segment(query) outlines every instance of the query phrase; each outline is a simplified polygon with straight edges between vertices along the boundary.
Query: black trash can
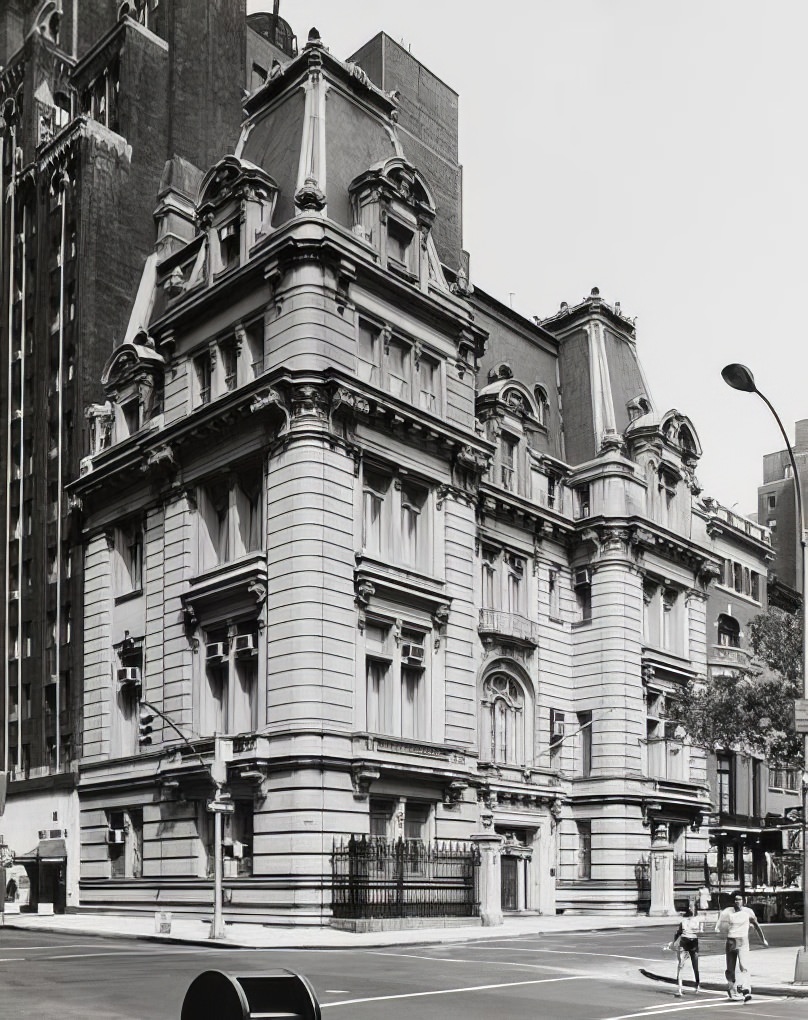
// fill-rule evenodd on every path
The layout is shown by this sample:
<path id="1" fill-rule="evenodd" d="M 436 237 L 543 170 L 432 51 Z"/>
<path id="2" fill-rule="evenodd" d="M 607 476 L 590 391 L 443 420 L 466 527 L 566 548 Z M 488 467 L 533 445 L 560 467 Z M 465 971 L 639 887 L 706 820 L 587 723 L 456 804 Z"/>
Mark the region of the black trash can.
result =
<path id="1" fill-rule="evenodd" d="M 182 1007 L 181 1020 L 247 1020 L 260 1017 L 287 1018 L 291 1020 L 321 1020 L 320 1007 L 310 982 L 303 976 L 288 970 L 280 970 L 265 974 L 237 977 L 221 971 L 210 970 L 197 976 L 187 990 Z"/>

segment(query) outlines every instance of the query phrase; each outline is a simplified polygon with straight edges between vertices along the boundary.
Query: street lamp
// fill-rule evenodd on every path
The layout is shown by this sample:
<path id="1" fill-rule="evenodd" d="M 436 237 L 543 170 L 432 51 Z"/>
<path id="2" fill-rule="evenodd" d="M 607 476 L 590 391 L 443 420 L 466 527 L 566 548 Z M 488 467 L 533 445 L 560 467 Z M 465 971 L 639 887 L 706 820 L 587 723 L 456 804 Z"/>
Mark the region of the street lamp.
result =
<path id="1" fill-rule="evenodd" d="M 803 698 L 808 698 L 808 549 L 802 496 L 798 470 L 793 450 L 782 422 L 771 402 L 756 386 L 752 372 L 742 364 L 730 364 L 723 369 L 721 374 L 725 382 L 734 389 L 757 394 L 767 406 L 775 419 L 783 437 L 791 464 L 797 507 L 797 523 L 799 544 L 801 548 L 803 628 L 802 654 Z M 803 913 L 802 932 L 802 945 L 797 954 L 794 981 L 798 983 L 808 983 L 808 849 L 806 845 L 806 831 L 804 826 L 802 851 L 803 857 L 802 880 Z M 808 767 L 808 731 L 804 736 L 804 753 L 802 790 L 803 818 L 808 814 L 808 784 L 806 778 Z"/>

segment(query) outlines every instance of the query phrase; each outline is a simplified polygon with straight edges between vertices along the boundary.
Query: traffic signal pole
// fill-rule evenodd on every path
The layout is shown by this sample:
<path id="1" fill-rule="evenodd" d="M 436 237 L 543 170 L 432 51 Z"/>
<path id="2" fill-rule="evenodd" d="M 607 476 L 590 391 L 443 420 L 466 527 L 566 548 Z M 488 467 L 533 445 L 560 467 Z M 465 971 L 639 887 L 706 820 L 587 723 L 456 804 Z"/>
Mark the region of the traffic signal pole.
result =
<path id="1" fill-rule="evenodd" d="M 215 788 L 213 799 L 206 802 L 207 810 L 214 816 L 214 868 L 213 917 L 209 938 L 214 939 L 226 939 L 226 931 L 223 916 L 223 883 L 222 816 L 235 812 L 231 796 L 225 789 L 227 777 L 227 764 L 224 758 L 220 735 L 214 735 L 215 747 L 213 763 L 207 763 L 174 722 L 155 706 L 144 699 L 139 699 L 139 724 L 140 734 L 139 741 L 141 745 L 151 744 L 151 722 L 154 716 L 142 713 L 144 709 L 159 716 L 180 738 L 208 772 Z"/>

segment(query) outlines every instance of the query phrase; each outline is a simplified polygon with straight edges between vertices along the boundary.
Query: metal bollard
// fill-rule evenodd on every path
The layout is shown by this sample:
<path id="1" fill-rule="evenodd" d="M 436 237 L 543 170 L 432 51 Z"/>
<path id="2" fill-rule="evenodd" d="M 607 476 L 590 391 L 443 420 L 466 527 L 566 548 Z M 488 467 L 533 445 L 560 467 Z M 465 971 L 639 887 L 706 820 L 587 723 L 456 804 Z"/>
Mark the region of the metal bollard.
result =
<path id="1" fill-rule="evenodd" d="M 286 1018 L 290 1020 L 321 1020 L 321 1011 L 313 988 L 305 977 L 290 970 L 280 970 L 265 974 L 236 977 L 221 971 L 211 970 L 199 974 L 188 988 L 182 1005 L 181 1020 L 248 1020 L 260 1017 Z"/>

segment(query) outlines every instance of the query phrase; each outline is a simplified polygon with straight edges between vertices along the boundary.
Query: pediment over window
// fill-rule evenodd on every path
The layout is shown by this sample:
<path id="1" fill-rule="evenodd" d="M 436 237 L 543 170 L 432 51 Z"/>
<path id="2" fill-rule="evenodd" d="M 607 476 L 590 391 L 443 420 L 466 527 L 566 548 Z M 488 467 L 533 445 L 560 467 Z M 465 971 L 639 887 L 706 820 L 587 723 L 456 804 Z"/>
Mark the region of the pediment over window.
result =
<path id="1" fill-rule="evenodd" d="M 266 224 L 270 224 L 278 190 L 278 186 L 272 177 L 256 164 L 232 155 L 227 155 L 207 171 L 201 183 L 197 205 L 197 217 L 202 224 L 215 217 L 218 211 L 228 204 L 237 200 L 246 199 L 270 205 L 263 219 Z"/>
<path id="2" fill-rule="evenodd" d="M 137 431 L 161 413 L 163 402 L 165 359 L 155 349 L 153 340 L 142 329 L 133 340 L 125 342 L 115 349 L 104 368 L 101 380 L 107 400 L 102 431 L 97 433 L 91 445 L 91 454 L 97 453 L 111 442 L 118 442 Z M 89 409 L 86 416 L 99 418 L 98 412 Z"/>
<path id="3" fill-rule="evenodd" d="M 690 419 L 673 408 L 662 415 L 651 411 L 633 419 L 625 430 L 626 441 L 635 446 L 641 445 L 641 441 L 654 443 L 658 446 L 672 451 L 691 465 L 701 457 L 702 449 L 697 433 Z"/>
<path id="4" fill-rule="evenodd" d="M 126 342 L 117 347 L 107 362 L 103 371 L 101 382 L 106 390 L 120 390 L 129 386 L 134 386 L 147 379 L 162 379 L 166 360 L 155 349 L 153 340 L 142 330 L 132 342 Z"/>
<path id="5" fill-rule="evenodd" d="M 520 419 L 525 419 L 544 424 L 542 414 L 536 400 L 536 393 L 532 393 L 528 387 L 507 376 L 490 383 L 479 391 L 477 399 L 477 416 L 484 421 L 493 414 L 500 418 L 510 416 Z"/>
<path id="6" fill-rule="evenodd" d="M 436 212 L 436 205 L 426 182 L 412 164 L 402 157 L 396 156 L 384 162 L 376 164 L 354 179 L 349 186 L 349 191 L 355 203 L 364 201 L 366 195 L 370 194 L 377 198 L 383 196 L 387 201 L 398 202 L 411 209 L 419 221 L 431 226 Z"/>

